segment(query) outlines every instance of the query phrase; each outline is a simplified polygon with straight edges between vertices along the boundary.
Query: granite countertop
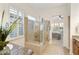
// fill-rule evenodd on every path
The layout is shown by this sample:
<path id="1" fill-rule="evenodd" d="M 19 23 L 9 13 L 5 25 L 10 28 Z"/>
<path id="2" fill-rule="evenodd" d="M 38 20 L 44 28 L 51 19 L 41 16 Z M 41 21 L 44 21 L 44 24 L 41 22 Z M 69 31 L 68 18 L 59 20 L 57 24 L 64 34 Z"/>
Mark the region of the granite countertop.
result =
<path id="1" fill-rule="evenodd" d="M 72 38 L 77 40 L 78 42 L 79 40 L 79 35 L 73 35 Z"/>
<path id="2" fill-rule="evenodd" d="M 10 55 L 32 55 L 33 51 L 30 49 L 20 46 L 15 44 L 10 44 L 13 46 L 11 50 L 10 48 Z"/>

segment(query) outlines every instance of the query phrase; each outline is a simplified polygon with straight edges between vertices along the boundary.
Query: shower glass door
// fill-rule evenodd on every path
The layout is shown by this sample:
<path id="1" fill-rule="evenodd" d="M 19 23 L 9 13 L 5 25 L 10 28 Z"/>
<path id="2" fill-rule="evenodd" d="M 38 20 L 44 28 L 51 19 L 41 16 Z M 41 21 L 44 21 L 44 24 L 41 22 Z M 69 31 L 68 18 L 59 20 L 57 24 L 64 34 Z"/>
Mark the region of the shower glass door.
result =
<path id="1" fill-rule="evenodd" d="M 34 33 L 35 23 L 35 19 L 31 17 L 28 17 L 28 40 L 31 42 L 35 41 L 34 40 Z"/>
<path id="2" fill-rule="evenodd" d="M 43 18 L 41 18 L 40 23 L 40 45 L 43 46 L 45 42 L 45 36 L 44 38 L 45 28 L 45 22 Z"/>

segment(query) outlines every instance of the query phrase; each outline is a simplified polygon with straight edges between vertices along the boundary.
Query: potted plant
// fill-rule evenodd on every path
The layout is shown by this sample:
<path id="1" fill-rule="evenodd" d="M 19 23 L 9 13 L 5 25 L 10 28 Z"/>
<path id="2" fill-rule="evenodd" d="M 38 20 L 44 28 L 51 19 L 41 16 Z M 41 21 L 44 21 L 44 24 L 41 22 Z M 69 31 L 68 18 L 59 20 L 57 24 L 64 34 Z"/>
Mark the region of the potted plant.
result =
<path id="1" fill-rule="evenodd" d="M 5 11 L 3 11 L 2 16 L 0 28 L 0 51 L 1 51 L 6 47 L 9 42 L 10 41 L 6 41 L 6 39 L 11 32 L 16 28 L 17 24 L 17 22 L 19 18 L 18 18 L 7 28 L 3 28 L 3 20 Z"/>

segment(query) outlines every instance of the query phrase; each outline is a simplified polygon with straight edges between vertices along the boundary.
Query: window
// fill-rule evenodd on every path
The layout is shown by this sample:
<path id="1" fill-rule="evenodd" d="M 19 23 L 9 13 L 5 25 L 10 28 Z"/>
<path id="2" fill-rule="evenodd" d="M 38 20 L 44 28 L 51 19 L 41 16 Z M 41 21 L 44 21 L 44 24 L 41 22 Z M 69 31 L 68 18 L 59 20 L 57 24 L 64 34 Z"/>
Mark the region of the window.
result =
<path id="1" fill-rule="evenodd" d="M 6 27 L 10 26 L 19 16 L 21 18 L 19 20 L 21 21 L 17 22 L 17 26 L 15 30 L 11 33 L 10 32 L 10 36 L 11 38 L 23 35 L 23 29 L 24 31 L 23 27 L 24 29 L 23 25 L 24 15 L 23 16 L 22 12 L 15 10 L 17 9 L 11 8 L 9 10 L 9 19 L 7 23 L 6 22 Z"/>

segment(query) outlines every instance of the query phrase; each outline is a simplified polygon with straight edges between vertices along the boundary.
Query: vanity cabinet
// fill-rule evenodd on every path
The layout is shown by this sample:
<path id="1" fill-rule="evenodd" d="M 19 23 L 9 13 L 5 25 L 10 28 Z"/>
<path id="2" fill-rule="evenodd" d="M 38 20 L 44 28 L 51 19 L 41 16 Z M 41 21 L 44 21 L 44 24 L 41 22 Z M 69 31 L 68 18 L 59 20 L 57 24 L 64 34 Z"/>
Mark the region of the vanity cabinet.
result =
<path id="1" fill-rule="evenodd" d="M 79 55 L 79 41 L 77 39 L 73 39 L 73 54 L 75 55 Z"/>

